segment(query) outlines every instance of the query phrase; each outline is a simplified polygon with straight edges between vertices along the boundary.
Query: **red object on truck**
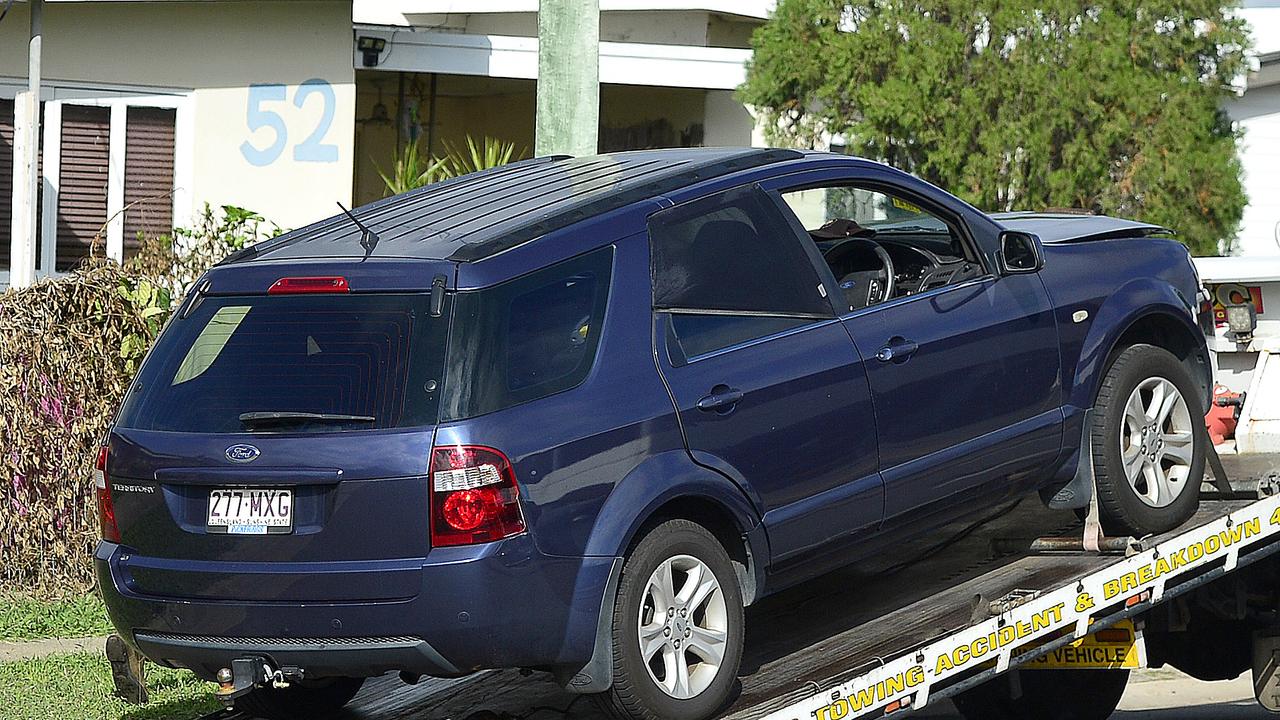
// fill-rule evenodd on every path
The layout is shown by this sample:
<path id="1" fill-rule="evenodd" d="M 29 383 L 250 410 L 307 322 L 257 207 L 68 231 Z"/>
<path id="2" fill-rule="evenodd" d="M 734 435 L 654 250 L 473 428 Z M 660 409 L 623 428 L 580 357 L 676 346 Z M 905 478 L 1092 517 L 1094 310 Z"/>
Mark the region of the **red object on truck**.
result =
<path id="1" fill-rule="evenodd" d="M 1234 438 L 1240 410 L 1243 404 L 1243 393 L 1237 393 L 1220 384 L 1215 384 L 1213 395 L 1213 401 L 1205 417 L 1207 429 L 1212 441 L 1216 445 Z"/>

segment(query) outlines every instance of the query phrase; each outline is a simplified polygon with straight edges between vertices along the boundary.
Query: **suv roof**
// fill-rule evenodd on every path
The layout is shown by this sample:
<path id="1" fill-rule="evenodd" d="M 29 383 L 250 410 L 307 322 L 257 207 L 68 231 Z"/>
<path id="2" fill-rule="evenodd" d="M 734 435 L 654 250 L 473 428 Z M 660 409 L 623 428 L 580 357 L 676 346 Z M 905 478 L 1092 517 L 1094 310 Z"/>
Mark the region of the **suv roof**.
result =
<path id="1" fill-rule="evenodd" d="M 577 158 L 557 156 L 535 158 L 433 184 L 354 209 L 354 216 L 379 235 L 380 241 L 370 255 L 377 258 L 417 258 L 469 262 L 478 261 L 584 219 L 670 192 L 697 182 L 754 167 L 805 157 L 799 151 L 740 148 L 692 148 L 626 152 Z M 360 243 L 362 232 L 344 215 L 340 214 L 257 244 L 229 256 L 222 264 L 309 258 L 363 258 L 367 253 Z"/>

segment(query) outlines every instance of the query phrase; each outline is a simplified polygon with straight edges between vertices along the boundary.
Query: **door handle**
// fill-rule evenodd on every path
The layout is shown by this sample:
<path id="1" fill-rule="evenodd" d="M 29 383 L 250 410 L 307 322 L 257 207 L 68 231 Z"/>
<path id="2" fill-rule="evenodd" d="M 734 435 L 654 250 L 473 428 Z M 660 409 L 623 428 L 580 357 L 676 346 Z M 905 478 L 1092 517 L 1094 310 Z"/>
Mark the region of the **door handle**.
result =
<path id="1" fill-rule="evenodd" d="M 902 362 L 906 360 L 910 357 L 917 351 L 919 346 L 916 342 L 908 340 L 899 336 L 895 336 L 889 340 L 887 344 L 876 352 L 876 359 L 882 362 Z"/>
<path id="2" fill-rule="evenodd" d="M 721 384 L 715 386 L 709 394 L 697 401 L 696 406 L 701 411 L 729 412 L 743 398 L 744 393 L 740 390 Z"/>

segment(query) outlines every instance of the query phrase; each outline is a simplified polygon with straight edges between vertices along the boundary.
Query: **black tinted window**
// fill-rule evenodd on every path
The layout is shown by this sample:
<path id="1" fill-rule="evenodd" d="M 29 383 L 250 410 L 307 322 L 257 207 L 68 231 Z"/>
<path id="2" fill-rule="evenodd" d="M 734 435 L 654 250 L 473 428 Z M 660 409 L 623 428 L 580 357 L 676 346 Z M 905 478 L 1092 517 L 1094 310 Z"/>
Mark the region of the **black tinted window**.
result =
<path id="1" fill-rule="evenodd" d="M 340 295 L 205 298 L 186 319 L 174 319 L 139 374 L 138 382 L 122 409 L 121 425 L 138 429 L 192 432 L 240 432 L 249 430 L 308 431 L 367 429 L 430 424 L 436 422 L 436 397 L 425 388 L 429 380 L 440 377 L 444 353 L 445 319 L 430 317 L 427 297 L 416 295 Z M 244 413 L 301 413 L 356 416 L 373 420 L 256 424 L 240 419 Z"/>
<path id="2" fill-rule="evenodd" d="M 604 317 L 612 262 L 612 248 L 601 249 L 485 290 L 458 293 L 450 346 L 449 372 L 445 385 L 444 419 L 460 419 L 490 412 L 573 388 L 585 379 L 593 363 Z"/>
<path id="3" fill-rule="evenodd" d="M 747 315 L 668 313 L 669 335 L 668 347 L 672 349 L 672 363 L 678 365 L 700 356 L 749 341 L 789 330 L 813 322 L 806 318 Z"/>
<path id="4" fill-rule="evenodd" d="M 820 281 L 811 260 L 785 218 L 764 191 L 751 187 L 739 188 L 657 213 L 650 219 L 651 259 L 655 307 L 781 314 L 832 315 L 832 308 L 819 289 Z"/>

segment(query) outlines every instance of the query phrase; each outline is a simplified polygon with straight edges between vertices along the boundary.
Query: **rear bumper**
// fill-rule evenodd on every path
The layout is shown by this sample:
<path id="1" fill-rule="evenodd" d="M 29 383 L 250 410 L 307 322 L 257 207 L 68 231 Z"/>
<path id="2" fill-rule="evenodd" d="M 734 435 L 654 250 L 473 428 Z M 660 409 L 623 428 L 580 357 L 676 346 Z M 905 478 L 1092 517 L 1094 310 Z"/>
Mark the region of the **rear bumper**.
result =
<path id="1" fill-rule="evenodd" d="M 349 580 L 363 563 L 325 564 L 285 563 L 291 572 L 270 574 L 253 564 L 227 564 L 216 574 L 220 579 L 252 574 L 263 587 L 280 587 L 281 600 L 264 600 L 270 593 L 259 588 L 252 601 L 234 596 L 218 597 L 204 584 L 198 597 L 182 594 L 190 586 L 178 582 L 169 594 L 161 596 L 154 582 L 139 586 L 129 568 L 155 564 L 135 557 L 127 547 L 101 542 L 95 555 L 95 568 L 109 614 L 119 633 L 150 659 L 165 666 L 186 668 L 209 680 L 234 658 L 249 655 L 269 657 L 276 666 L 299 666 L 310 676 L 371 676 L 394 670 L 434 676 L 456 676 L 486 668 L 521 667 L 576 669 L 592 658 L 598 618 L 614 558 L 549 556 L 539 553 L 527 535 L 481 546 L 435 549 L 417 562 L 415 590 L 409 598 L 360 600 Z M 308 600 L 288 599 L 299 580 L 308 583 Z M 332 601 L 323 600 L 317 593 L 331 574 L 334 583 Z M 243 578 L 228 580 L 228 588 L 240 588 Z M 377 569 L 365 587 L 375 589 Z"/>
<path id="2" fill-rule="evenodd" d="M 466 674 L 444 658 L 424 640 L 412 637 L 346 638 L 339 642 L 321 639 L 275 638 L 241 638 L 181 635 L 138 630 L 134 635 L 136 646 L 146 656 L 170 666 L 189 668 L 206 679 L 217 673 L 218 668 L 229 667 L 232 659 L 248 656 L 269 657 L 274 667 L 303 667 L 308 677 L 340 676 L 370 677 L 393 671 L 403 670 L 414 674 L 450 677 Z"/>

